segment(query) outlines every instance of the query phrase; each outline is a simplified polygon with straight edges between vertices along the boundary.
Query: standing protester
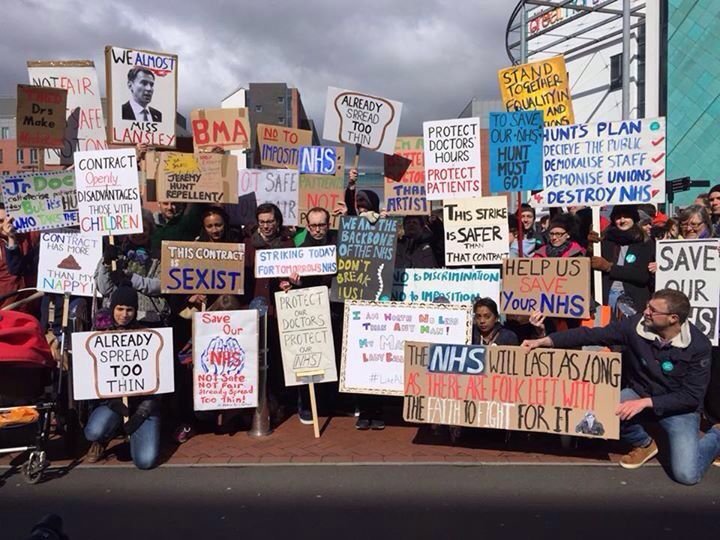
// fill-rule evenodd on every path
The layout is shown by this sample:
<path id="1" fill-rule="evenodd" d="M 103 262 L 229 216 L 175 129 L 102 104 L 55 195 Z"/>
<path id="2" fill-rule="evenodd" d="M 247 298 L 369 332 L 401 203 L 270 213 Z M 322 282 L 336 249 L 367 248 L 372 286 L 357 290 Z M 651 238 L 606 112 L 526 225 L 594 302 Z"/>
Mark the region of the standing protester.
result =
<path id="1" fill-rule="evenodd" d="M 517 218 L 514 216 L 508 216 L 509 245 L 509 258 L 519 258 L 519 243 Z M 538 246 L 534 239 L 523 238 L 522 241 L 523 257 L 531 257 Z"/>
<path id="2" fill-rule="evenodd" d="M 158 203 L 160 211 L 156 216 L 156 226 L 152 235 L 152 248 L 159 250 L 163 240 L 180 241 L 191 241 L 199 234 L 201 223 L 200 219 L 201 209 L 200 205 L 194 204 L 188 204 L 163 201 Z"/>
<path id="3" fill-rule="evenodd" d="M 500 318 L 496 302 L 490 298 L 478 298 L 474 303 L 473 308 L 474 318 L 472 343 L 476 345 L 509 345 L 516 346 L 520 344 L 517 335 L 512 331 L 504 327 L 500 322 Z"/>
<path id="4" fill-rule="evenodd" d="M 32 287 L 36 285 L 39 250 L 39 232 L 17 234 L 12 218 L 7 216 L 3 203 L 0 203 L 0 297 L 27 287 Z M 16 295 L 0 302 L 1 308 L 22 298 Z M 31 304 L 20 307 L 20 311 L 30 312 Z"/>
<path id="5" fill-rule="evenodd" d="M 710 376 L 710 342 L 688 319 L 691 307 L 688 298 L 681 292 L 667 289 L 655 292 L 642 313 L 601 328 L 580 328 L 552 334 L 542 339 L 524 341 L 523 346 L 532 349 L 539 347 L 571 348 L 590 345 L 611 346 L 624 345 L 621 402 L 616 411 L 621 421 L 621 439 L 634 449 L 620 459 L 620 466 L 630 469 L 638 468 L 658 454 L 658 446 L 641 425 L 646 421 L 657 421 L 667 434 L 669 442 L 670 464 L 674 480 L 690 486 L 699 482 L 711 463 L 720 453 L 720 424 L 717 424 L 702 437 L 698 437 L 701 411 Z"/>
<path id="6" fill-rule="evenodd" d="M 705 239 L 713 236 L 713 232 L 712 223 L 708 211 L 703 207 L 699 205 L 691 205 L 680 212 L 679 216 L 681 235 L 683 239 Z"/>
<path id="7" fill-rule="evenodd" d="M 534 252 L 534 257 L 578 257 L 586 255 L 586 251 L 573 237 L 577 235 L 577 230 L 578 224 L 574 215 L 569 213 L 557 215 L 551 220 L 548 229 L 548 234 L 549 242 L 538 249 Z"/>
<path id="8" fill-rule="evenodd" d="M 438 268 L 438 264 L 432 246 L 433 236 L 428 226 L 425 218 L 421 216 L 405 216 L 403 219 L 403 236 L 398 239 L 395 263 L 395 268 Z"/>
<path id="9" fill-rule="evenodd" d="M 708 195 L 709 208 L 713 227 L 713 237 L 720 237 L 720 183 L 712 187 Z"/>
<path id="10" fill-rule="evenodd" d="M 541 231 L 535 222 L 536 218 L 536 213 L 534 208 L 526 203 L 522 203 L 520 218 L 523 229 L 523 256 L 528 257 L 532 256 L 533 252 L 544 244 L 543 236 Z M 517 231 L 517 219 L 515 219 L 516 226 Z M 528 247 L 527 251 L 525 248 L 526 244 Z"/>

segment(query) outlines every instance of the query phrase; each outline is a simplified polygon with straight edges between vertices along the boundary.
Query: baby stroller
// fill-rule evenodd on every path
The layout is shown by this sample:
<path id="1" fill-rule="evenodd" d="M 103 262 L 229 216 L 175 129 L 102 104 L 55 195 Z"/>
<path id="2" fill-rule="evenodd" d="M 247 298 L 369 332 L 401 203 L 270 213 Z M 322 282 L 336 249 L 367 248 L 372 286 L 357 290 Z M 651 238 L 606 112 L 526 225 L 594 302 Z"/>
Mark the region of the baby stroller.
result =
<path id="1" fill-rule="evenodd" d="M 62 378 L 62 365 L 54 359 L 38 319 L 28 314 L 17 311 L 2 310 L 0 314 L 0 431 L 18 429 L 36 423 L 37 427 L 34 440 L 28 444 L 6 448 L 0 448 L 0 454 L 20 452 L 29 452 L 27 460 L 22 467 L 23 476 L 26 482 L 34 484 L 40 481 L 45 470 L 49 465 L 45 449 L 50 434 L 52 413 L 56 411 Z M 34 297 L 43 294 L 38 292 Z"/>

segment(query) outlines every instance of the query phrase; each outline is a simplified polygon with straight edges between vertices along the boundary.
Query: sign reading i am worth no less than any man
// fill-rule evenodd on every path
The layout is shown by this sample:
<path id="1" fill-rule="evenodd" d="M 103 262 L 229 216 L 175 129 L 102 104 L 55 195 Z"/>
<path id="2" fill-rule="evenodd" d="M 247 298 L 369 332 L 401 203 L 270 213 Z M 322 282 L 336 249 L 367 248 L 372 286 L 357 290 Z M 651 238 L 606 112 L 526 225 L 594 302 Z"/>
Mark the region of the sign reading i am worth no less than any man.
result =
<path id="1" fill-rule="evenodd" d="M 619 439 L 619 419 L 614 412 L 620 400 L 621 354 L 612 352 L 539 349 L 528 351 L 520 347 L 498 346 L 469 346 L 461 344 L 435 344 L 405 341 L 404 419 L 410 422 L 550 433 L 612 439 Z"/>
<path id="2" fill-rule="evenodd" d="M 18 148 L 49 148 L 60 149 L 64 147 L 65 117 L 67 98 L 67 90 L 63 89 L 24 85 L 17 85 L 16 139 Z"/>
<path id="3" fill-rule="evenodd" d="M 7 215 L 12 218 L 17 232 L 21 233 L 33 231 L 55 229 L 74 226 L 78 225 L 77 197 L 75 186 L 75 178 L 72 171 L 23 173 L 2 177 L 2 191 Z"/>
<path id="4" fill-rule="evenodd" d="M 244 294 L 244 244 L 201 242 L 185 242 L 163 241 L 161 249 L 161 289 L 163 294 Z"/>
<path id="5" fill-rule="evenodd" d="M 714 347 L 718 345 L 719 310 L 718 305 L 720 301 L 720 239 L 705 239 L 703 240 L 661 240 L 656 245 L 657 272 L 656 277 L 656 290 L 667 288 L 683 292 L 689 299 L 691 307 L 689 319 L 697 328 L 711 340 Z"/>
<path id="6" fill-rule="evenodd" d="M 495 192 L 512 192 L 542 189 L 543 129 L 542 111 L 517 111 L 506 113 L 490 113 L 489 118 L 490 128 L 489 132 L 490 148 L 489 152 L 490 170 L 490 191 Z"/>
<path id="7" fill-rule="evenodd" d="M 423 142 L 423 137 L 398 137 L 393 155 L 384 157 L 384 175 L 385 211 L 391 215 L 428 215 L 431 211 L 426 197 Z"/>
<path id="8" fill-rule="evenodd" d="M 39 258 L 38 267 L 37 290 L 57 294 L 69 294 L 76 296 L 92 297 L 94 289 L 94 276 L 98 263 L 102 256 L 102 238 L 97 236 L 91 237 L 82 235 L 76 232 L 43 232 L 40 236 Z"/>
<path id="9" fill-rule="evenodd" d="M 324 120 L 323 139 L 348 144 L 359 145 L 367 149 L 387 154 L 393 154 L 399 126 L 402 103 L 383 98 L 349 90 L 345 90 L 333 87 L 328 87 Z"/>
<path id="10" fill-rule="evenodd" d="M 73 355 L 73 383 L 74 399 L 79 400 L 102 399 L 170 393 L 174 392 L 174 360 L 172 328 L 158 328 L 117 332 L 109 331 L 72 333 Z"/>
<path id="11" fill-rule="evenodd" d="M 509 238 L 507 200 L 504 196 L 467 199 L 453 199 L 445 202 L 444 207 L 445 249 L 445 266 L 485 265 L 498 264 L 509 252 Z"/>

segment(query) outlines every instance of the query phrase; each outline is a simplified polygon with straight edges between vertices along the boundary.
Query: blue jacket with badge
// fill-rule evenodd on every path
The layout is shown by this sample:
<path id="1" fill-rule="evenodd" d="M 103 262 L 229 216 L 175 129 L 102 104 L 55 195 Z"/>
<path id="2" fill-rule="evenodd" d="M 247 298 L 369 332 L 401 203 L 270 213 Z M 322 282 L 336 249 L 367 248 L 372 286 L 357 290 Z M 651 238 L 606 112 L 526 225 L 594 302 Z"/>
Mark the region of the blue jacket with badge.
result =
<path id="1" fill-rule="evenodd" d="M 607 305 L 611 285 L 615 281 L 621 282 L 625 294 L 632 298 L 638 312 L 643 310 L 650 297 L 653 286 L 653 276 L 648 269 L 649 263 L 655 261 L 655 242 L 651 240 L 646 241 L 642 239 L 624 242 L 616 240 L 610 233 L 615 232 L 610 226 L 601 245 L 602 257 L 613 264 L 610 270 L 602 273 L 603 283 L 603 304 Z"/>
<path id="2" fill-rule="evenodd" d="M 556 348 L 570 348 L 592 345 L 612 346 L 623 345 L 623 388 L 632 388 L 640 397 L 652 397 L 654 413 L 661 416 L 700 411 L 710 378 L 711 358 L 711 344 L 707 337 L 688 321 L 683 324 L 680 333 L 668 343 L 662 343 L 658 335 L 647 330 L 643 324 L 643 316 L 640 314 L 601 328 L 579 328 L 551 334 L 550 338 Z"/>

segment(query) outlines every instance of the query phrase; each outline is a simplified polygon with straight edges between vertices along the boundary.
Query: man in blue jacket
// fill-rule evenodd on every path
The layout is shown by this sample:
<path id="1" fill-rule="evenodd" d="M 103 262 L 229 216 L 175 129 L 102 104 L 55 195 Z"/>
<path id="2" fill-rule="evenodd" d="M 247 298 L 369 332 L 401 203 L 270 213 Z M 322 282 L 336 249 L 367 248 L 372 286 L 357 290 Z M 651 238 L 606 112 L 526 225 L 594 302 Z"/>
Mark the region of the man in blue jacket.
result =
<path id="1" fill-rule="evenodd" d="M 553 334 L 541 339 L 524 341 L 523 346 L 532 349 L 539 347 L 569 348 L 592 345 L 623 345 L 623 386 L 621 392 L 621 402 L 616 411 L 621 420 L 621 439 L 632 446 L 633 450 L 621 458 L 620 465 L 629 469 L 639 468 L 658 453 L 657 445 L 641 425 L 642 420 L 656 420 L 667 433 L 669 441 L 670 466 L 675 480 L 683 484 L 692 485 L 698 483 L 714 459 L 720 455 L 720 423 L 716 425 L 702 437 L 698 437 L 701 408 L 710 378 L 711 345 L 706 336 L 687 320 L 691 309 L 687 296 L 681 292 L 664 289 L 655 292 L 642 314 L 599 328 L 579 328 Z"/>

